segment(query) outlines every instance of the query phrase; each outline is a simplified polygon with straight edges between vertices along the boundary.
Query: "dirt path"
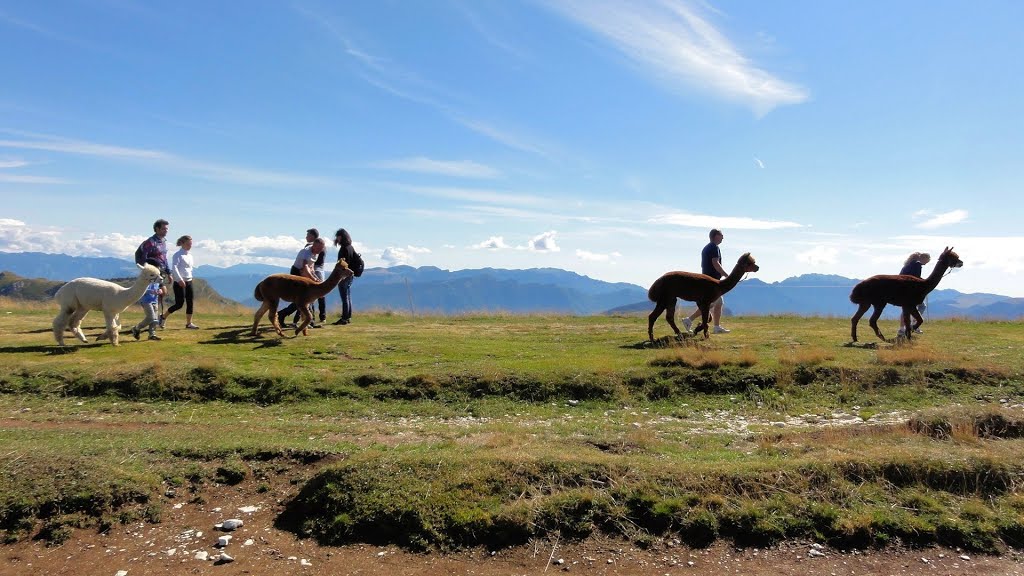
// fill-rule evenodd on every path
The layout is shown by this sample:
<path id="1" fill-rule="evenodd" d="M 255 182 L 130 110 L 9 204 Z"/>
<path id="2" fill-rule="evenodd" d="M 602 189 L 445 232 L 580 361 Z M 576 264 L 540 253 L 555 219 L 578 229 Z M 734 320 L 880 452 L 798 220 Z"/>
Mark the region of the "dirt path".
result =
<path id="1" fill-rule="evenodd" d="M 206 485 L 199 494 L 167 499 L 160 524 L 117 525 L 106 535 L 87 529 L 77 531 L 65 545 L 49 547 L 35 540 L 0 546 L 0 575 L 88 575 L 113 576 L 124 570 L 129 576 L 190 574 L 272 576 L 287 574 L 352 574 L 391 576 L 412 575 L 435 576 L 458 574 L 485 576 L 565 573 L 636 576 L 732 574 L 794 575 L 892 575 L 896 574 L 949 575 L 1024 575 L 1024 555 L 1011 550 L 1001 556 L 979 556 L 942 548 L 853 552 L 814 548 L 806 543 L 789 543 L 769 549 L 737 549 L 723 542 L 708 549 L 691 549 L 668 540 L 644 551 L 626 542 L 602 538 L 572 543 L 545 541 L 493 552 L 479 549 L 447 554 L 417 554 L 390 547 L 363 545 L 325 547 L 273 527 L 283 502 L 295 488 L 287 483 L 278 483 L 268 492 L 257 493 L 253 481 L 234 486 Z M 212 560 L 223 552 L 213 545 L 225 533 L 214 528 L 214 524 L 230 518 L 241 518 L 245 524 L 234 532 L 225 550 L 234 560 L 223 564 Z M 196 559 L 197 552 L 206 552 L 207 560 Z M 242 511 L 242 507 L 256 507 L 252 512 Z"/>

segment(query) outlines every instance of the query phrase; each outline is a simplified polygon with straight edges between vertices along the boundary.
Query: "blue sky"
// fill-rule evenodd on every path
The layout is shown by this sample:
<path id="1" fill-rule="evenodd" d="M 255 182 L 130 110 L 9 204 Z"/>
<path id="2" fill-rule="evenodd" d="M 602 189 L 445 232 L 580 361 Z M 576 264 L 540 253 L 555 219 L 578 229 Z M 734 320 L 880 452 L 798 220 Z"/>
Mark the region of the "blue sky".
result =
<path id="1" fill-rule="evenodd" d="M 559 267 L 604 280 L 648 285 L 666 270 L 696 270 L 710 227 L 722 228 L 726 269 L 748 250 L 757 258 L 765 282 L 810 272 L 858 277 L 897 272 L 908 253 L 955 246 L 966 265 L 945 279 L 940 287 L 1024 296 L 1024 234 L 1019 223 L 1024 172 L 1024 76 L 1019 75 L 1024 4 L 1016 1 L 657 1 L 270 1 L 0 0 L 0 250 L 129 257 L 157 217 L 171 221 L 170 238 L 191 234 L 197 264 L 272 263 L 287 266 L 311 225 L 328 234 L 345 226 L 370 266 L 429 265 L 447 269 Z"/>

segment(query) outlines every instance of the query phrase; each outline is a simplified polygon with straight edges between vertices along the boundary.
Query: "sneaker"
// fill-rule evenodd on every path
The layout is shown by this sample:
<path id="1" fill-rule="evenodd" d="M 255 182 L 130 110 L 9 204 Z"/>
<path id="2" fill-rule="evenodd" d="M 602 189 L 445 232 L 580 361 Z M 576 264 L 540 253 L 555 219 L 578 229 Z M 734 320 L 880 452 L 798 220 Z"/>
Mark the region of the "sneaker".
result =
<path id="1" fill-rule="evenodd" d="M 323 324 L 313 323 L 311 323 L 307 326 L 310 328 L 322 328 L 323 326 Z"/>
<path id="2" fill-rule="evenodd" d="M 165 317 L 161 315 L 159 318 L 159 327 L 160 329 L 164 329 L 165 325 L 166 317 Z"/>
<path id="3" fill-rule="evenodd" d="M 135 340 L 139 340 L 140 338 L 140 330 L 136 327 L 131 328 L 131 332 Z"/>
<path id="4" fill-rule="evenodd" d="M 718 334 L 724 334 L 729 333 L 732 331 L 730 330 L 725 328 L 719 325 L 720 326 L 715 326 L 713 330 L 713 333 Z"/>
<path id="5" fill-rule="evenodd" d="M 923 332 L 920 328 L 916 328 L 912 330 L 914 331 L 913 332 L 917 334 L 923 334 Z"/>
<path id="6" fill-rule="evenodd" d="M 691 332 L 692 326 L 692 321 L 689 317 L 685 317 L 682 321 L 684 328 L 686 332 Z"/>
<path id="7" fill-rule="evenodd" d="M 905 337 L 906 335 L 906 329 L 904 328 L 900 328 L 897 333 L 897 337 Z"/>
<path id="8" fill-rule="evenodd" d="M 191 329 L 196 330 L 200 328 L 196 325 L 192 323 L 190 323 L 185 326 L 186 329 Z"/>
<path id="9" fill-rule="evenodd" d="M 163 339 L 155 334 L 151 334 L 148 339 L 151 340 L 161 340 Z"/>

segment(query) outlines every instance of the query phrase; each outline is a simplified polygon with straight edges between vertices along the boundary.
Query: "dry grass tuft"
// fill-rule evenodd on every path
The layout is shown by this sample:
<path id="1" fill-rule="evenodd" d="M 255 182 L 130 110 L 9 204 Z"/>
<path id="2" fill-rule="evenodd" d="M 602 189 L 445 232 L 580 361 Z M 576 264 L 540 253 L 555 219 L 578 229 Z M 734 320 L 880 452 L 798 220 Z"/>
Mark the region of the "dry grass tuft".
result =
<path id="1" fill-rule="evenodd" d="M 925 344 L 916 344 L 900 345 L 889 348 L 878 348 L 876 355 L 876 360 L 879 364 L 886 365 L 894 365 L 907 366 L 921 364 L 930 364 L 939 362 L 942 358 L 934 349 Z"/>
<path id="2" fill-rule="evenodd" d="M 802 348 L 790 348 L 779 353 L 779 363 L 786 366 L 807 365 L 817 365 L 835 358 L 834 353 L 817 346 Z"/>

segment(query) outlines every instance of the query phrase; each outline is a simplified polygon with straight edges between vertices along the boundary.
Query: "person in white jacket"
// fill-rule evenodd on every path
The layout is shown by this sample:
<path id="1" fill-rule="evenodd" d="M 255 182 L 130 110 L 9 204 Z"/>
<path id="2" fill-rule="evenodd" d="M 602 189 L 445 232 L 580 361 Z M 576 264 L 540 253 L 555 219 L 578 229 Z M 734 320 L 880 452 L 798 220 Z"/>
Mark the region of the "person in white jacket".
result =
<path id="1" fill-rule="evenodd" d="M 192 322 L 193 312 L 193 271 L 194 265 L 193 258 L 190 252 L 193 242 L 191 236 L 184 235 L 175 242 L 179 249 L 171 258 L 171 272 L 174 295 L 174 305 L 167 309 L 166 313 L 160 318 L 160 327 L 163 328 L 166 320 L 171 314 L 184 306 L 186 310 L 186 329 L 200 329 Z"/>

